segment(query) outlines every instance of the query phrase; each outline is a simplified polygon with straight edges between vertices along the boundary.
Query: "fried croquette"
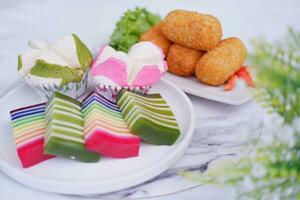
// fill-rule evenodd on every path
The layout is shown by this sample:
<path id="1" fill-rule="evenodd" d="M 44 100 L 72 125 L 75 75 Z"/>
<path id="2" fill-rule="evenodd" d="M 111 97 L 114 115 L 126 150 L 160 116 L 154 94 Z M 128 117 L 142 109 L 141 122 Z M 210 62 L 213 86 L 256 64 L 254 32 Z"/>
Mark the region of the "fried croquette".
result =
<path id="1" fill-rule="evenodd" d="M 204 53 L 204 52 L 184 47 L 178 44 L 172 44 L 170 48 L 166 59 L 168 64 L 168 71 L 176 75 L 183 76 L 189 76 L 194 75 L 196 65 L 199 60 Z"/>
<path id="2" fill-rule="evenodd" d="M 237 72 L 246 59 L 247 54 L 247 50 L 245 46 L 242 41 L 237 38 L 229 38 L 221 41 L 221 43 L 217 45 L 217 47 L 207 53 L 200 59 L 196 65 L 195 72 L 198 80 L 203 83 L 214 86 L 218 86 L 224 83 L 236 72 Z"/>
<path id="3" fill-rule="evenodd" d="M 175 43 L 177 43 L 183 46 L 195 49 L 200 50 L 206 51 L 211 50 L 221 41 L 222 35 L 222 29 L 221 24 L 218 19 L 211 15 L 204 14 L 200 14 L 196 12 L 187 11 L 181 10 L 176 10 L 169 13 L 164 19 L 162 26 L 162 31 L 165 36 L 170 40 Z"/>
<path id="4" fill-rule="evenodd" d="M 171 43 L 163 34 L 161 30 L 162 24 L 163 23 L 158 23 L 150 29 L 145 33 L 141 35 L 140 40 L 141 41 L 150 41 L 157 45 L 158 46 L 162 49 L 164 54 L 166 55 L 169 48 L 171 44 Z"/>

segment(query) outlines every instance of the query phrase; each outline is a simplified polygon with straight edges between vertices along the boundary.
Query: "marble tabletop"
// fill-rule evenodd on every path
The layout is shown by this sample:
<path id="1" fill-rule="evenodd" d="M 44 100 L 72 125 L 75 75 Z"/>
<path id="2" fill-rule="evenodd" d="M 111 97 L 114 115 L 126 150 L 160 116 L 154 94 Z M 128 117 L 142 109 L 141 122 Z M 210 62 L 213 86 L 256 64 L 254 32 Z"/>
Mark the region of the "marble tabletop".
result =
<path id="1" fill-rule="evenodd" d="M 182 176 L 182 172 L 187 172 L 202 173 L 209 169 L 211 163 L 219 159 L 223 159 L 229 157 L 240 157 L 247 156 L 249 150 L 244 149 L 245 145 L 259 140 L 263 128 L 262 119 L 254 114 L 260 112 L 258 105 L 252 101 L 242 106 L 234 107 L 216 103 L 190 96 L 195 108 L 196 116 L 196 127 L 192 141 L 189 147 L 181 158 L 169 169 L 160 175 L 140 185 L 134 187 L 104 195 L 93 195 L 88 197 L 108 199 L 120 199 L 127 198 L 132 199 L 144 197 L 166 197 L 169 195 L 179 193 L 200 187 L 202 187 L 204 183 L 193 182 Z"/>
<path id="2" fill-rule="evenodd" d="M 17 62 L 16 55 L 26 49 L 26 42 L 31 38 L 40 37 L 52 40 L 75 31 L 91 47 L 96 47 L 108 40 L 109 36 L 113 29 L 114 23 L 125 10 L 137 6 L 144 6 L 162 15 L 173 9 L 179 8 L 211 13 L 217 16 L 222 22 L 224 29 L 224 37 L 237 35 L 245 41 L 251 52 L 250 39 L 262 35 L 271 40 L 283 35 L 288 25 L 300 30 L 299 17 L 299 2 L 290 0 L 286 1 L 275 0 L 242 2 L 235 0 L 213 1 L 209 0 L 199 1 L 173 1 L 169 0 L 161 1 L 157 0 L 151 1 L 123 0 L 122 3 L 114 1 L 98 1 L 94 0 L 86 1 L 73 0 L 59 1 L 11 0 L 13 1 L 0 1 L 0 68 L 2 77 L 0 81 L 0 98 L 12 88 L 19 84 L 21 80 L 16 71 Z M 16 182 L 0 171 L 0 199 L 37 199 L 41 200 L 48 199 L 131 199 L 152 197 L 156 199 L 207 199 L 234 199 L 232 188 L 222 188 L 207 184 L 193 182 L 180 175 L 182 171 L 188 171 L 199 173 L 209 170 L 210 164 L 218 160 L 238 156 L 247 156 L 247 152 L 243 148 L 247 143 L 256 141 L 260 136 L 263 125 L 256 122 L 261 120 L 262 112 L 259 106 L 253 100 L 241 106 L 231 106 L 214 102 L 193 96 L 189 96 L 195 108 L 196 118 L 196 129 L 191 143 L 184 155 L 169 169 L 157 177 L 142 184 L 131 188 L 103 195 L 81 196 L 69 196 L 46 193 L 26 187 Z"/>

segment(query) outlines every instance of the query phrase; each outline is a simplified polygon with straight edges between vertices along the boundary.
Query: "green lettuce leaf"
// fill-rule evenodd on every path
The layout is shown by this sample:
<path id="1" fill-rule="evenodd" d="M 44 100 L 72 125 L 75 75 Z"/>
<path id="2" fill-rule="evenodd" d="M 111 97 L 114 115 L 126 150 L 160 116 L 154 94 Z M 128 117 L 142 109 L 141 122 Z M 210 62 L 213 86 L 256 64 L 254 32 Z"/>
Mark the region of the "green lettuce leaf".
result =
<path id="1" fill-rule="evenodd" d="M 111 36 L 110 44 L 108 44 L 117 50 L 127 52 L 132 45 L 138 42 L 141 34 L 145 33 L 149 29 L 156 24 L 161 21 L 161 19 L 158 15 L 151 13 L 144 8 L 140 8 L 136 7 L 133 11 L 131 10 L 126 11 L 119 21 L 116 23 L 116 27 L 114 31 Z"/>

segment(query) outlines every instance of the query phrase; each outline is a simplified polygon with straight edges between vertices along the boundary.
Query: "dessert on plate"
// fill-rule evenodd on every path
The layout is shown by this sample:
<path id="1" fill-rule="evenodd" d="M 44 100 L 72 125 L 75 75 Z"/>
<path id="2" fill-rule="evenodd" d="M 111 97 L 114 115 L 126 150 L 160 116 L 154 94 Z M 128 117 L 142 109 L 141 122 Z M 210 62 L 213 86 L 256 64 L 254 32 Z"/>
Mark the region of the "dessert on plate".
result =
<path id="1" fill-rule="evenodd" d="M 84 127 L 85 145 L 88 150 L 99 153 L 100 155 L 105 156 L 117 158 L 126 158 L 131 157 L 138 156 L 139 152 L 140 144 L 140 139 L 138 136 L 131 134 L 130 130 L 125 122 L 122 114 L 118 106 L 114 103 L 103 97 L 99 93 L 93 92 L 87 97 L 83 100 L 82 105 L 82 110 L 84 121 Z"/>
<path id="2" fill-rule="evenodd" d="M 168 105 L 166 101 L 162 98 L 160 94 L 155 94 L 141 95 L 122 89 L 118 95 L 117 100 L 117 104 L 120 108 L 122 112 L 130 130 L 135 134 L 141 137 L 144 142 L 157 145 L 171 145 L 175 143 L 180 134 L 180 131 L 175 117 L 171 109 Z"/>
<path id="3" fill-rule="evenodd" d="M 35 165 L 43 161 L 53 157 L 54 156 L 44 154 L 43 150 L 44 148 L 44 136 L 46 129 L 46 123 L 44 117 L 45 103 L 38 104 L 32 105 L 13 110 L 10 112 L 14 142 L 17 149 L 17 153 L 23 167 L 23 168 L 27 168 Z"/>
<path id="4" fill-rule="evenodd" d="M 54 94 L 48 102 L 46 106 L 45 117 L 47 124 L 46 128 L 44 152 L 51 155 L 55 155 L 76 160 L 83 162 L 98 162 L 100 158 L 99 154 L 91 152 L 87 150 L 86 151 L 83 131 L 84 125 L 80 102 L 65 95 L 55 92 Z"/>
<path id="5" fill-rule="evenodd" d="M 177 140 L 180 135 L 180 130 L 173 112 L 164 99 L 160 94 L 151 94 L 143 95 L 123 89 L 118 94 L 117 99 L 117 103 L 112 102 L 96 92 L 90 93 L 81 103 L 75 99 L 57 92 L 53 94 L 47 103 L 42 103 L 16 109 L 10 112 L 13 132 L 13 136 L 19 158 L 24 169 L 35 165 L 54 156 L 61 157 L 88 163 L 98 162 L 101 156 L 115 158 L 126 158 L 135 157 L 139 155 L 141 141 L 151 144 L 158 145 L 173 145 Z"/>
<path id="6" fill-rule="evenodd" d="M 72 34 L 62 38 L 53 43 L 48 42 L 47 40 L 39 39 L 34 39 L 29 41 L 29 50 L 23 53 L 18 56 L 18 70 L 24 80 L 38 92 L 43 97 L 50 98 L 55 91 L 58 91 L 72 97 L 76 98 L 82 95 L 86 89 L 87 79 L 87 74 L 93 59 L 91 53 L 84 43 L 79 38 L 76 34 Z"/>
<path id="7" fill-rule="evenodd" d="M 129 50 L 127 54 L 121 51 L 117 51 L 110 46 L 106 45 L 101 48 L 92 65 L 91 70 L 97 91 L 105 97 L 113 101 L 115 101 L 116 96 L 121 89 L 125 88 L 142 94 L 146 94 L 151 86 L 160 80 L 160 79 L 167 69 L 167 65 L 164 59 L 164 55 L 160 48 L 151 42 L 140 42 L 133 45 Z"/>
<path id="8" fill-rule="evenodd" d="M 28 42 L 29 49 L 18 56 L 18 71 L 24 80 L 28 84 L 43 97 L 47 99 L 47 103 L 42 103 L 16 109 L 10 112 L 12 124 L 13 138 L 16 145 L 17 154 L 24 169 L 54 157 L 61 157 L 87 163 L 94 163 L 99 161 L 101 156 L 113 158 L 127 158 L 139 156 L 141 142 L 157 145 L 173 145 L 180 135 L 180 130 L 174 114 L 168 104 L 160 94 L 148 94 L 148 90 L 157 83 L 168 69 L 165 55 L 170 51 L 171 64 L 179 67 L 187 65 L 190 69 L 182 72 L 189 75 L 194 73 L 195 62 L 202 56 L 203 51 L 197 50 L 178 44 L 174 44 L 162 31 L 164 24 L 159 16 L 151 13 L 144 9 L 136 8 L 135 10 L 126 12 L 117 25 L 109 44 L 101 47 L 94 61 L 90 51 L 77 35 L 73 34 L 64 37 L 52 43 L 43 39 L 33 39 Z M 82 102 L 78 101 L 87 90 L 87 77 L 90 69 L 94 79 L 95 91 L 88 95 Z M 172 59 L 178 56 L 183 59 Z"/>

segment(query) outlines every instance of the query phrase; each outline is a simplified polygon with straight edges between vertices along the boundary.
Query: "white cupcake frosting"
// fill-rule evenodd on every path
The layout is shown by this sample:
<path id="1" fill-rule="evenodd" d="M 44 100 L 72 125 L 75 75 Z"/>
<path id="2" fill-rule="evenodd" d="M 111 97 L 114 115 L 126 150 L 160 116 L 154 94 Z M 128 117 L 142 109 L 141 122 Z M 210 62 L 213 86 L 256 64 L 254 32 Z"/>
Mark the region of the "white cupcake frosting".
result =
<path id="1" fill-rule="evenodd" d="M 47 85 L 50 86 L 61 84 L 62 80 L 61 78 L 51 78 L 39 77 L 35 75 L 30 74 L 30 70 L 35 66 L 37 60 L 42 60 L 49 64 L 53 64 L 58 65 L 62 67 L 79 68 L 81 67 L 77 53 L 76 44 L 72 35 L 64 37 L 51 44 L 49 41 L 42 39 L 33 39 L 28 42 L 29 49 L 27 52 L 20 54 L 21 67 L 19 70 L 19 72 L 27 82 L 33 84 L 43 86 Z"/>
<path id="2" fill-rule="evenodd" d="M 137 75 L 141 70 L 145 66 L 149 66 L 154 65 L 158 66 L 159 69 L 162 74 L 165 70 L 163 61 L 164 59 L 164 55 L 160 49 L 155 45 L 151 42 L 145 41 L 144 42 L 140 42 L 133 45 L 128 52 L 128 56 L 132 61 L 132 65 L 131 69 L 129 69 L 130 73 L 128 74 L 130 74 L 128 82 L 131 84 L 135 79 Z"/>
<path id="3" fill-rule="evenodd" d="M 116 59 L 120 61 L 124 62 L 127 67 L 127 71 L 130 72 L 132 67 L 132 64 L 133 60 L 125 53 L 121 51 L 117 51 L 111 47 L 109 46 L 105 46 L 102 52 L 101 51 L 101 56 L 98 57 L 93 64 L 93 65 L 97 65 L 105 62 L 107 59 L 112 58 Z M 127 74 L 127 79 L 129 79 L 129 77 L 130 73 Z M 104 79 L 110 80 L 108 78 L 101 76 Z M 113 85 L 118 85 L 111 81 L 109 81 L 115 84 Z M 96 80 L 100 80 L 99 78 Z M 102 78 L 101 79 L 102 81 Z"/>
<path id="4" fill-rule="evenodd" d="M 74 39 L 72 35 L 70 35 L 60 39 L 53 43 L 50 47 L 50 49 L 63 59 L 67 64 L 69 67 L 74 68 L 80 68 L 81 66 L 78 58 L 77 53 L 76 45 Z"/>
<path id="5" fill-rule="evenodd" d="M 64 59 L 54 52 L 50 50 L 47 50 L 43 52 L 38 58 L 38 59 L 43 60 L 48 63 L 50 64 L 54 64 L 62 66 L 62 67 L 67 66 L 68 66 L 68 62 L 67 64 Z"/>
<path id="6" fill-rule="evenodd" d="M 36 49 L 47 50 L 50 48 L 51 44 L 49 41 L 43 39 L 37 38 L 36 39 L 32 39 L 28 42 L 28 46 L 32 49 Z"/>
<path id="7" fill-rule="evenodd" d="M 123 52 L 117 51 L 111 47 L 106 45 L 101 48 L 93 64 L 91 69 L 92 73 L 95 78 L 96 83 L 102 82 L 102 84 L 107 83 L 107 79 L 114 85 L 118 85 L 126 87 L 137 86 L 145 86 L 146 84 L 151 85 L 159 80 L 162 74 L 164 74 L 167 68 L 164 58 L 164 55 L 160 48 L 154 44 L 150 42 L 139 42 L 131 47 L 127 54 Z M 105 78 L 106 81 L 102 81 Z"/>
<path id="8" fill-rule="evenodd" d="M 42 56 L 43 51 L 39 49 L 29 49 L 27 52 L 20 54 L 20 59 L 21 57 L 22 66 L 20 70 L 19 68 L 19 72 L 23 77 L 30 73 L 31 68 L 35 65 L 37 59 L 41 54 Z"/>

